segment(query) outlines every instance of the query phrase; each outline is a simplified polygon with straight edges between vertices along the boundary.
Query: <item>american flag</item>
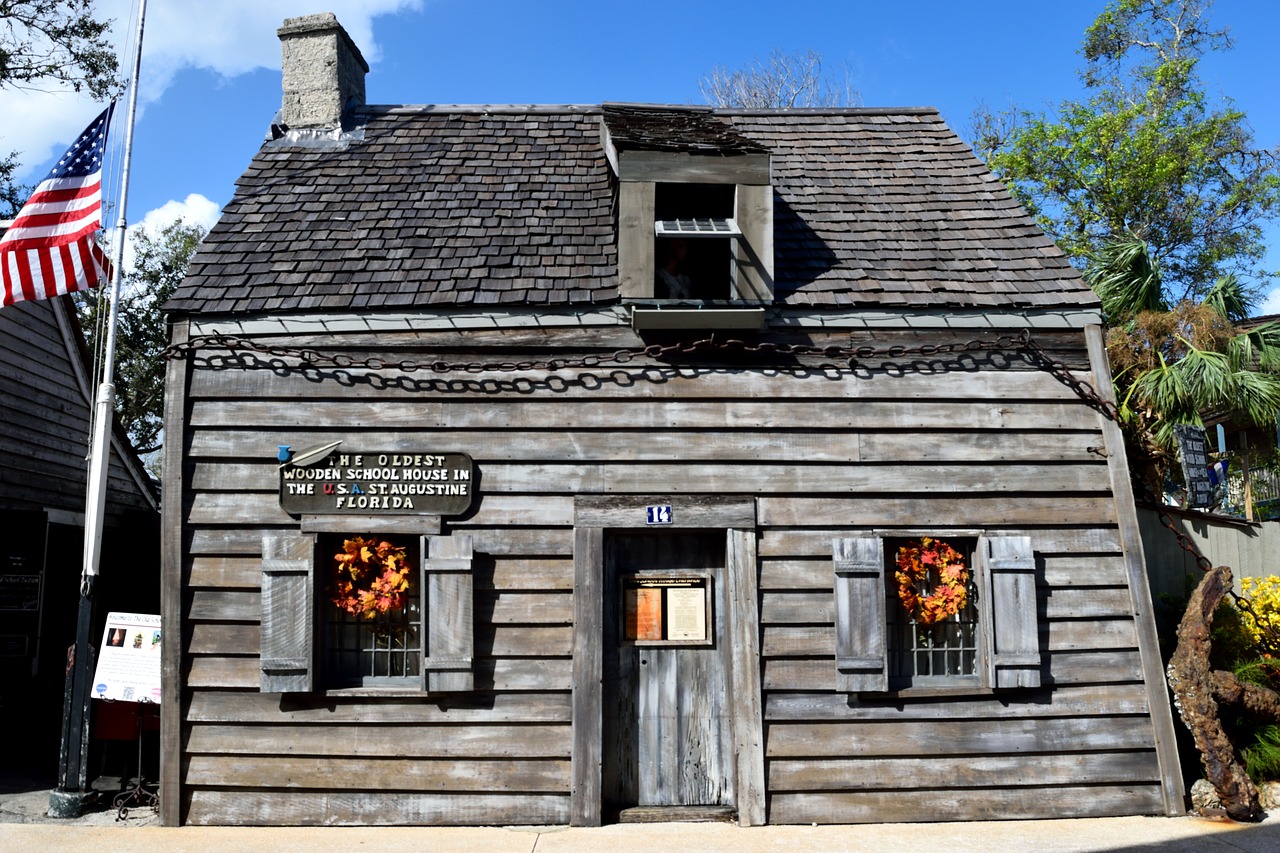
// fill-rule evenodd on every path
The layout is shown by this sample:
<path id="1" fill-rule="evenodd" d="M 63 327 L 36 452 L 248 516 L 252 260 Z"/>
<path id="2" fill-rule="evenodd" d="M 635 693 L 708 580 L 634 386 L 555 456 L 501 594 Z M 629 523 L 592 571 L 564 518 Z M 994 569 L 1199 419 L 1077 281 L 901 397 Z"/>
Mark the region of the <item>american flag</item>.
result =
<path id="1" fill-rule="evenodd" d="M 81 135 L 74 145 L 67 151 L 10 224 L 0 241 L 0 283 L 3 287 L 1 306 L 22 301 L 48 298 L 93 287 L 106 277 L 107 262 L 95 240 L 95 233 L 101 226 L 101 173 L 110 120 L 114 107 L 113 102 Z"/>

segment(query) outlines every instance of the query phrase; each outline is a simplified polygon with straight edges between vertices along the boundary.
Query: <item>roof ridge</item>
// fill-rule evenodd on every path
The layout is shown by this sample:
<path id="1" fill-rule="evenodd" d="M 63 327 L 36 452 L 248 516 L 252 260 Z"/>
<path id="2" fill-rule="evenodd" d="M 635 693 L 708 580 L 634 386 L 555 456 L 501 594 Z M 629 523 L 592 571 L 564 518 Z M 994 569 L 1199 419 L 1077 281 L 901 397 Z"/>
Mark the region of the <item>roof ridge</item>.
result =
<path id="1" fill-rule="evenodd" d="M 765 116 L 846 115 L 937 115 L 940 111 L 934 106 L 912 106 L 910 107 L 830 107 L 798 108 L 716 108 L 712 110 L 713 114 L 738 116 L 757 115 Z"/>
<path id="2" fill-rule="evenodd" d="M 505 113 L 520 114 L 545 114 L 568 113 L 599 114 L 607 107 L 644 108 L 685 111 L 727 116 L 748 116 L 895 115 L 939 115 L 939 109 L 931 106 L 879 107 L 767 108 L 722 108 L 705 105 L 607 101 L 599 104 L 413 104 L 367 105 L 357 108 L 357 112 L 369 115 L 393 115 L 442 113 L 465 114 Z"/>
<path id="3" fill-rule="evenodd" d="M 357 108 L 356 112 L 368 115 L 402 115 L 444 113 L 461 114 L 510 113 L 515 114 L 544 114 L 571 113 L 598 114 L 603 110 L 599 104 L 422 104 L 418 105 L 406 104 L 404 105 L 367 105 Z"/>

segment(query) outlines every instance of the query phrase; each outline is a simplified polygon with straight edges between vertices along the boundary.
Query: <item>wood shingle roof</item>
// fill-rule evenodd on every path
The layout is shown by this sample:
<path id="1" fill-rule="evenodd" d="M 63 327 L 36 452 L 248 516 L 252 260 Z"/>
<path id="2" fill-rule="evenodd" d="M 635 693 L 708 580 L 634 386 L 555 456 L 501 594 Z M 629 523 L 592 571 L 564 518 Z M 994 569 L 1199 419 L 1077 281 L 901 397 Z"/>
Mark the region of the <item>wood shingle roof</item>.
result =
<path id="1" fill-rule="evenodd" d="M 616 185 L 601 143 L 600 106 L 367 108 L 360 132 L 343 142 L 298 145 L 287 138 L 263 144 L 167 308 L 174 312 L 224 314 L 404 309 L 409 307 L 585 305 L 617 302 Z M 932 109 L 737 111 L 661 107 L 649 118 L 697 112 L 692 129 L 724 124 L 747 150 L 760 148 L 770 153 L 774 191 L 775 302 L 790 305 L 892 308 L 1093 308 L 1098 302 L 1065 258 L 1008 192 Z M 643 120 L 631 120 L 640 144 L 652 145 Z"/>

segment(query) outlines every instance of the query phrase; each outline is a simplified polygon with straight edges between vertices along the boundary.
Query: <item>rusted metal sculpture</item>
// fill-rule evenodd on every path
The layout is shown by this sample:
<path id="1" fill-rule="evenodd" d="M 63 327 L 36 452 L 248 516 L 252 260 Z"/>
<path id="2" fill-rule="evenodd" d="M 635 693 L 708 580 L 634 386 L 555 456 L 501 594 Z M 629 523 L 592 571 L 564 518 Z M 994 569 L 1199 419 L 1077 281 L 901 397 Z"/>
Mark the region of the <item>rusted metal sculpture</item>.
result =
<path id="1" fill-rule="evenodd" d="M 1236 757 L 1235 750 L 1219 720 L 1216 684 L 1236 680 L 1230 674 L 1210 671 L 1211 631 L 1214 612 L 1232 586 L 1232 575 L 1229 567 L 1219 566 L 1209 570 L 1192 594 L 1177 632 L 1177 645 L 1167 669 L 1168 680 L 1173 691 L 1175 705 L 1182 719 L 1192 734 L 1209 782 L 1213 785 L 1228 816 L 1236 820 L 1256 821 L 1261 815 L 1257 791 Z"/>

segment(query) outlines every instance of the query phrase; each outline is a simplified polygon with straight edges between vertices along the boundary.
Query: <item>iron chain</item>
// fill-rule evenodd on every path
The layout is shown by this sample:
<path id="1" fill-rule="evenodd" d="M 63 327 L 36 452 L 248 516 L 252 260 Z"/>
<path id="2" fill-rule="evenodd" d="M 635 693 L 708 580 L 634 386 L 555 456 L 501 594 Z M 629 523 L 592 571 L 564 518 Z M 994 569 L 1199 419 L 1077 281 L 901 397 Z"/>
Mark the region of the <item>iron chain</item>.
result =
<path id="1" fill-rule="evenodd" d="M 1020 334 L 942 344 L 843 347 L 765 342 L 750 343 L 737 339 L 704 338 L 697 341 L 619 349 L 611 353 L 519 361 L 474 361 L 470 362 L 402 360 L 390 361 L 374 356 L 360 359 L 344 353 L 327 354 L 313 348 L 292 348 L 227 334 L 202 335 L 168 347 L 162 354 L 165 359 L 184 358 L 206 348 L 251 352 L 279 359 L 295 359 L 301 368 L 331 368 L 410 373 L 429 371 L 434 373 L 537 372 L 600 367 L 605 364 L 626 364 L 640 358 L 657 359 L 673 355 L 689 355 L 716 351 L 787 356 L 808 356 L 845 360 L 852 368 L 862 361 L 877 359 L 900 359 L 910 356 L 930 357 L 984 351 L 1012 351 L 1025 353 L 1103 416 L 1118 423 L 1119 413 L 1115 402 L 1102 397 L 1090 383 L 1074 375 L 1067 364 L 1048 355 L 1025 329 Z M 1201 571 L 1211 570 L 1212 564 L 1198 549 L 1193 541 L 1178 529 L 1166 511 L 1159 510 L 1160 521 L 1175 535 L 1181 548 L 1193 555 Z M 1231 593 L 1237 604 L 1256 618 L 1247 602 Z"/>
<path id="2" fill-rule="evenodd" d="M 424 370 L 436 373 L 464 372 L 468 373 L 553 371 L 572 368 L 594 368 L 613 363 L 626 364 L 638 358 L 658 359 L 667 356 L 723 351 L 790 356 L 811 356 L 846 360 L 853 367 L 860 361 L 878 358 L 899 359 L 909 356 L 931 356 L 980 351 L 1033 351 L 1047 363 L 1058 365 L 1066 372 L 1065 365 L 1048 360 L 1025 332 L 1020 335 L 1005 335 L 989 340 L 974 340 L 945 344 L 841 347 L 765 342 L 755 344 L 736 339 L 707 338 L 695 341 L 615 350 L 611 353 L 515 362 L 511 361 L 452 362 L 440 360 L 425 362 L 414 360 L 389 361 L 376 357 L 359 359 L 343 353 L 327 354 L 308 348 L 292 348 L 261 343 L 249 338 L 219 333 L 194 337 L 186 342 L 171 345 L 162 353 L 165 359 L 183 358 L 201 349 L 211 348 L 251 352 L 276 358 L 292 358 L 309 368 L 325 367 L 411 373 Z M 1067 383 L 1081 393 L 1080 385 L 1092 392 L 1088 384 L 1077 381 Z"/>

